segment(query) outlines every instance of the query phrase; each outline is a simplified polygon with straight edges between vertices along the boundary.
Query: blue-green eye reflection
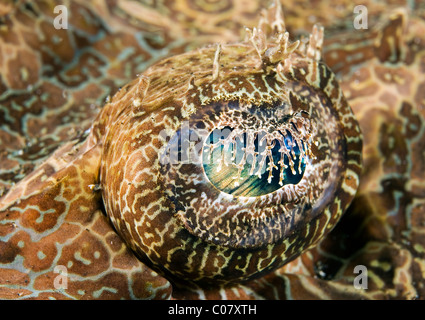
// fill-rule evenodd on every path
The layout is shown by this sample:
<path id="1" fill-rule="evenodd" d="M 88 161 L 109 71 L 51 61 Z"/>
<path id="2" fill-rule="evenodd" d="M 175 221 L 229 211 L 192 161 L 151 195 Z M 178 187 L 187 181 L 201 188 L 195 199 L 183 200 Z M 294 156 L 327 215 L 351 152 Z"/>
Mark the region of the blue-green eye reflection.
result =
<path id="1" fill-rule="evenodd" d="M 256 132 L 252 131 L 245 131 L 226 127 L 212 131 L 206 140 L 203 150 L 203 167 L 208 178 L 215 187 L 224 192 L 237 196 L 255 197 L 274 192 L 286 184 L 298 184 L 303 177 L 306 165 L 303 149 L 302 142 L 296 140 L 289 131 L 270 134 L 263 131 Z"/>

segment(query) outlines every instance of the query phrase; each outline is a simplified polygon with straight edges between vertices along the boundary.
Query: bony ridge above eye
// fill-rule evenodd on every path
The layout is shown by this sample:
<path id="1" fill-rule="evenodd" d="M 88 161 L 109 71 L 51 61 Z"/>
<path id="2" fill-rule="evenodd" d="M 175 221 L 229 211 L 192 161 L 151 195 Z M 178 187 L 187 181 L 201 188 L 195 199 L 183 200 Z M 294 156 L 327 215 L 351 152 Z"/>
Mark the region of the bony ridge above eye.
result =
<path id="1" fill-rule="evenodd" d="M 290 42 L 282 20 L 280 24 L 260 25 L 260 29 L 254 29 L 247 42 L 208 47 L 164 60 L 151 67 L 140 77 L 122 89 L 104 109 L 98 128 L 104 142 L 101 170 L 102 194 L 106 211 L 117 231 L 142 260 L 170 278 L 203 283 L 228 283 L 251 279 L 283 265 L 316 243 L 331 230 L 351 201 L 356 191 L 361 167 L 361 134 L 357 123 L 330 69 L 319 60 L 323 30 L 315 26 L 309 44 Z"/>

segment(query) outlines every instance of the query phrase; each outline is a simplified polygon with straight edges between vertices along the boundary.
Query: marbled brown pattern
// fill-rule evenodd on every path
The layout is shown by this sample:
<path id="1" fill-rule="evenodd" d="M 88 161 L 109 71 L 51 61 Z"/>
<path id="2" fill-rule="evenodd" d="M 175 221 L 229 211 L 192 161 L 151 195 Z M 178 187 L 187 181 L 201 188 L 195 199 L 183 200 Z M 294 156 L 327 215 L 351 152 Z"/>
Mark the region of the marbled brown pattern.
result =
<path id="1" fill-rule="evenodd" d="M 147 67 L 162 58 L 210 43 L 238 41 L 245 34 L 242 26 L 256 26 L 261 1 L 220 1 L 208 7 L 204 1 L 176 1 L 156 1 L 150 4 L 127 1 L 84 2 L 76 1 L 63 3 L 72 11 L 71 28 L 67 31 L 52 28 L 54 1 L 22 1 L 1 7 L 0 84 L 0 175 L 3 194 L 24 177 L 9 194 L 1 197 L 0 262 L 4 267 L 0 274 L 0 294 L 3 298 L 168 298 L 211 298 L 336 299 L 340 298 L 411 299 L 424 297 L 424 176 L 425 169 L 424 138 L 424 13 L 419 1 L 410 3 L 414 8 L 409 12 L 394 9 L 405 5 L 396 1 L 361 2 L 369 9 L 369 30 L 352 30 L 353 5 L 351 1 L 330 5 L 326 2 L 287 2 L 283 4 L 286 26 L 293 38 L 310 31 L 317 21 L 326 27 L 323 59 L 337 75 L 331 80 L 339 83 L 358 120 L 364 136 L 363 167 L 359 190 L 353 203 L 338 225 L 318 246 L 287 265 L 261 278 L 227 288 L 181 288 L 174 286 L 140 262 L 117 235 L 105 216 L 94 184 L 98 182 L 97 164 L 101 162 L 100 152 L 96 146 L 105 132 L 102 123 L 87 132 L 105 99 Z M 52 271 L 55 264 L 64 264 L 72 274 L 85 276 L 70 278 L 67 292 L 55 291 L 51 282 L 58 275 Z M 360 263 L 369 269 L 369 288 L 361 291 L 353 287 L 354 267 Z M 137 82 L 119 92 L 115 99 L 125 99 L 128 88 L 138 88 Z M 135 98 L 143 97 L 145 83 L 142 77 Z M 355 179 L 346 180 L 346 187 L 355 190 Z M 212 67 L 216 46 L 212 46 L 210 57 Z M 215 77 L 212 68 L 207 70 L 206 77 Z M 164 98 L 160 93 L 151 100 Z M 153 129 L 146 123 L 146 133 Z"/>

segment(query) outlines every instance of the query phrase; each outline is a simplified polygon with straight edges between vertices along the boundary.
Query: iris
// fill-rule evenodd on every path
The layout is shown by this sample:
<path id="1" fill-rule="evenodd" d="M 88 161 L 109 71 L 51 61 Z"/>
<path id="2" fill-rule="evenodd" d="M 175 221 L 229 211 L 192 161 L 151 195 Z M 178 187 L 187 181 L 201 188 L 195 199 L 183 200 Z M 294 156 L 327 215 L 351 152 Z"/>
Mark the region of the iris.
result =
<path id="1" fill-rule="evenodd" d="M 271 193 L 288 184 L 296 184 L 301 181 L 306 167 L 306 159 L 300 156 L 302 146 L 298 145 L 289 131 L 272 135 L 264 131 L 242 130 L 225 127 L 211 132 L 205 142 L 203 150 L 203 165 L 205 173 L 211 183 L 219 190 L 237 196 L 255 197 Z M 273 140 L 273 137 L 281 137 Z"/>

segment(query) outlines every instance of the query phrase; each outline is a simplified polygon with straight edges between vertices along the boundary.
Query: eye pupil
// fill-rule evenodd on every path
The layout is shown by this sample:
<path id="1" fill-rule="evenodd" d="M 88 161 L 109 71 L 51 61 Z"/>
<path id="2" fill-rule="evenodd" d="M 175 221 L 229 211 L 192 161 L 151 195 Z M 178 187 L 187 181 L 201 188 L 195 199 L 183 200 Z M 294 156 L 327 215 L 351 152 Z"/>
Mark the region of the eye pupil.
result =
<path id="1" fill-rule="evenodd" d="M 213 130 L 207 138 L 203 151 L 203 167 L 208 178 L 215 187 L 224 192 L 237 196 L 255 197 L 271 193 L 288 184 L 298 184 L 302 178 L 305 170 L 306 161 L 302 154 L 303 146 L 299 146 L 289 131 L 283 132 L 273 132 L 268 134 L 264 131 L 246 130 L 225 127 L 225 128 Z"/>

